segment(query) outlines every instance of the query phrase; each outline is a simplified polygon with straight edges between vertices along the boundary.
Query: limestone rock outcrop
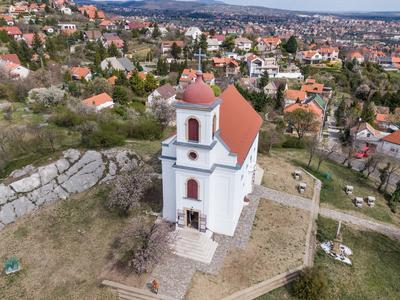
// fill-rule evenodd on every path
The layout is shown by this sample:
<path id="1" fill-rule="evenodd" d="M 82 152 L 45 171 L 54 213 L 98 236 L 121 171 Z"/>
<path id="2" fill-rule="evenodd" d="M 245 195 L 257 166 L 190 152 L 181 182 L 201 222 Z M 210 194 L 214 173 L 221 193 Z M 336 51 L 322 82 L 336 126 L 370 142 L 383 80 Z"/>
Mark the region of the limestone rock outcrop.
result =
<path id="1" fill-rule="evenodd" d="M 18 218 L 33 211 L 38 209 L 40 206 L 64 199 L 68 198 L 71 194 L 83 192 L 100 183 L 107 182 L 115 178 L 118 173 L 133 170 L 141 163 L 138 157 L 134 152 L 129 150 L 113 149 L 101 151 L 93 151 L 91 150 L 84 152 L 74 149 L 70 149 L 63 152 L 63 155 L 58 160 L 47 165 L 36 168 L 31 165 L 19 170 L 15 170 L 4 182 L 11 182 L 8 184 L 0 183 L 0 231 L 6 225 L 13 222 Z"/>

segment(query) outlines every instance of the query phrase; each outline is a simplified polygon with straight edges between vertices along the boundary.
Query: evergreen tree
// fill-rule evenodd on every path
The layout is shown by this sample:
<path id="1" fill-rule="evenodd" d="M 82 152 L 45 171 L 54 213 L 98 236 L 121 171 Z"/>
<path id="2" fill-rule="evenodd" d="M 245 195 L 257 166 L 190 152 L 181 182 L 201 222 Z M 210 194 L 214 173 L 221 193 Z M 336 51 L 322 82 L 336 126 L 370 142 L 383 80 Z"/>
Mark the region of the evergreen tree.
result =
<path id="1" fill-rule="evenodd" d="M 168 64 L 165 58 L 159 58 L 158 62 L 157 63 L 157 74 L 161 76 L 164 76 L 168 74 L 169 73 L 169 69 Z"/>
<path id="2" fill-rule="evenodd" d="M 158 81 L 156 79 L 153 74 L 149 73 L 146 75 L 145 84 L 145 90 L 147 93 L 151 93 L 152 92 L 156 89 L 158 85 Z"/>
<path id="3" fill-rule="evenodd" d="M 281 85 L 280 85 L 277 91 L 276 98 L 275 108 L 278 110 L 283 112 L 283 111 L 285 107 L 285 88 L 283 84 Z"/>
<path id="4" fill-rule="evenodd" d="M 57 51 L 56 50 L 55 44 L 53 38 L 47 38 L 45 43 L 46 49 L 51 59 L 55 59 Z"/>
<path id="5" fill-rule="evenodd" d="M 376 118 L 376 108 L 373 102 L 369 101 L 365 102 L 361 113 L 361 117 L 362 121 L 372 124 L 373 124 Z"/>
<path id="6" fill-rule="evenodd" d="M 112 96 L 114 101 L 119 104 L 124 105 L 125 105 L 129 102 L 128 93 L 124 87 L 119 85 L 116 85 L 114 88 L 113 94 Z"/>
<path id="7" fill-rule="evenodd" d="M 199 45 L 198 46 L 204 54 L 207 53 L 208 44 L 207 42 L 207 38 L 205 34 L 202 34 L 200 37 Z"/>
<path id="8" fill-rule="evenodd" d="M 182 52 L 181 46 L 180 48 L 176 43 L 175 41 L 172 45 L 171 50 L 171 54 L 174 59 L 178 59 L 180 56 Z"/>
<path id="9" fill-rule="evenodd" d="M 336 111 L 335 110 L 336 125 L 339 126 L 344 126 L 346 122 L 346 112 L 347 108 L 346 101 L 343 99 L 342 99 Z"/>
<path id="10" fill-rule="evenodd" d="M 267 70 L 266 69 L 260 79 L 260 88 L 264 89 L 263 88 L 269 83 L 269 75 Z"/>
<path id="11" fill-rule="evenodd" d="M 140 77 L 138 72 L 134 72 L 130 79 L 129 83 L 132 90 L 137 96 L 142 97 L 145 95 L 145 84 L 142 78 Z"/>
<path id="12" fill-rule="evenodd" d="M 129 81 L 126 76 L 124 72 L 120 71 L 116 74 L 117 78 L 115 82 L 115 84 L 121 86 L 125 86 L 129 85 Z"/>
<path id="13" fill-rule="evenodd" d="M 392 195 L 390 200 L 389 201 L 389 205 L 391 209 L 394 213 L 397 211 L 398 204 L 400 203 L 400 181 L 398 181 L 396 185 L 396 188 Z"/>
<path id="14" fill-rule="evenodd" d="M 120 57 L 120 53 L 118 49 L 114 43 L 112 42 L 110 46 L 108 48 L 108 56 L 111 57 Z"/>
<path id="15" fill-rule="evenodd" d="M 152 38 L 155 39 L 159 38 L 161 36 L 161 32 L 157 23 L 156 23 L 153 28 Z"/>
<path id="16" fill-rule="evenodd" d="M 223 42 L 221 46 L 223 46 L 221 47 L 227 50 L 225 51 L 233 51 L 233 50 L 235 47 L 235 43 L 234 36 L 230 35 L 231 36 L 227 36 Z"/>
<path id="17" fill-rule="evenodd" d="M 297 51 L 298 46 L 297 41 L 295 36 L 291 36 L 285 45 L 285 50 L 290 53 L 295 54 Z"/>

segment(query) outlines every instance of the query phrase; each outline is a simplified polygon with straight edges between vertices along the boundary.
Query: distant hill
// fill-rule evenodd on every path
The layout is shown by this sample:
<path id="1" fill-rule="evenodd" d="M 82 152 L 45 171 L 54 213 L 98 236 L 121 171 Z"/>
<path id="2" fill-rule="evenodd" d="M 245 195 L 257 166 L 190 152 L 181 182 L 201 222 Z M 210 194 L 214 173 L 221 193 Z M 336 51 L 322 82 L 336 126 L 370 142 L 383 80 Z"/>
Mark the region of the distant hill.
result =
<path id="1" fill-rule="evenodd" d="M 196 0 L 188 1 L 166 0 L 138 0 L 134 1 L 96 0 L 77 0 L 76 3 L 87 3 L 94 2 L 106 9 L 113 10 L 117 7 L 133 9 L 164 11 L 183 11 L 187 13 L 221 14 L 235 14 L 258 15 L 274 16 L 279 15 L 286 15 L 296 13 L 291 11 L 286 10 L 266 8 L 267 7 L 251 6 L 231 5 L 218 0 Z"/>

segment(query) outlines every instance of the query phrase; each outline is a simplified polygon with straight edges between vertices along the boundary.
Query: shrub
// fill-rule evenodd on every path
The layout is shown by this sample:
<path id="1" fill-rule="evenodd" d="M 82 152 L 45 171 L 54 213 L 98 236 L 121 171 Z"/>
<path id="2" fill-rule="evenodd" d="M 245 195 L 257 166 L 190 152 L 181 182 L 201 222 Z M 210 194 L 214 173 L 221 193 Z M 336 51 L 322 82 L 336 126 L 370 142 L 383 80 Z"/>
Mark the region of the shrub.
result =
<path id="1" fill-rule="evenodd" d="M 313 300 L 318 300 L 326 298 L 327 292 L 327 278 L 325 274 L 317 266 L 312 268 L 306 268 L 300 272 L 299 277 L 294 281 L 293 286 L 293 292 L 296 297 L 300 299 Z"/>
<path id="2" fill-rule="evenodd" d="M 146 108 L 144 104 L 142 104 L 144 103 L 139 101 L 135 101 L 129 106 L 139 113 L 143 114 L 145 112 Z"/>
<path id="3" fill-rule="evenodd" d="M 296 138 L 297 137 L 288 136 L 285 141 L 282 145 L 283 148 L 290 148 L 301 149 L 305 149 L 306 144 L 304 140 Z"/>
<path id="4" fill-rule="evenodd" d="M 63 127 L 73 127 L 82 124 L 83 121 L 81 116 L 77 113 L 66 108 L 62 108 L 50 118 L 51 123 L 52 122 L 58 126 Z"/>
<path id="5" fill-rule="evenodd" d="M 124 136 L 118 133 L 111 130 L 100 128 L 82 137 L 82 145 L 88 148 L 108 148 L 116 146 L 120 146 L 124 144 L 125 140 Z"/>
<path id="6" fill-rule="evenodd" d="M 128 137 L 132 138 L 148 140 L 155 140 L 161 138 L 163 132 L 161 124 L 152 116 L 140 116 L 137 120 L 128 122 L 127 131 Z"/>
<path id="7" fill-rule="evenodd" d="M 112 245 L 112 253 L 113 255 L 121 266 L 127 266 L 129 269 L 137 274 L 143 274 L 151 271 L 155 264 L 159 262 L 163 255 L 169 251 L 169 244 L 174 237 L 170 234 L 173 229 L 172 224 L 164 220 L 152 224 L 142 216 L 134 219 L 122 233 L 120 236 L 115 239 Z"/>

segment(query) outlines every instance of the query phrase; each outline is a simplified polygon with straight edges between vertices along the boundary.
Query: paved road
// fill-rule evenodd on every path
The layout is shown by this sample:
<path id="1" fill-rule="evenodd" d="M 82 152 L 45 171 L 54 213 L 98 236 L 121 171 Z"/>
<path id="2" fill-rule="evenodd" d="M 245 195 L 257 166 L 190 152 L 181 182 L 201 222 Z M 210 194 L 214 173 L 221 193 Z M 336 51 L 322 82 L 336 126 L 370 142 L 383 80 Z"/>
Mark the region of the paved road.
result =
<path id="1" fill-rule="evenodd" d="M 351 215 L 334 210 L 329 209 L 325 208 L 320 208 L 319 213 L 321 215 L 335 220 L 360 226 L 367 229 L 378 232 L 383 234 L 400 240 L 400 229 L 394 226 L 388 225 L 383 224 Z"/>

